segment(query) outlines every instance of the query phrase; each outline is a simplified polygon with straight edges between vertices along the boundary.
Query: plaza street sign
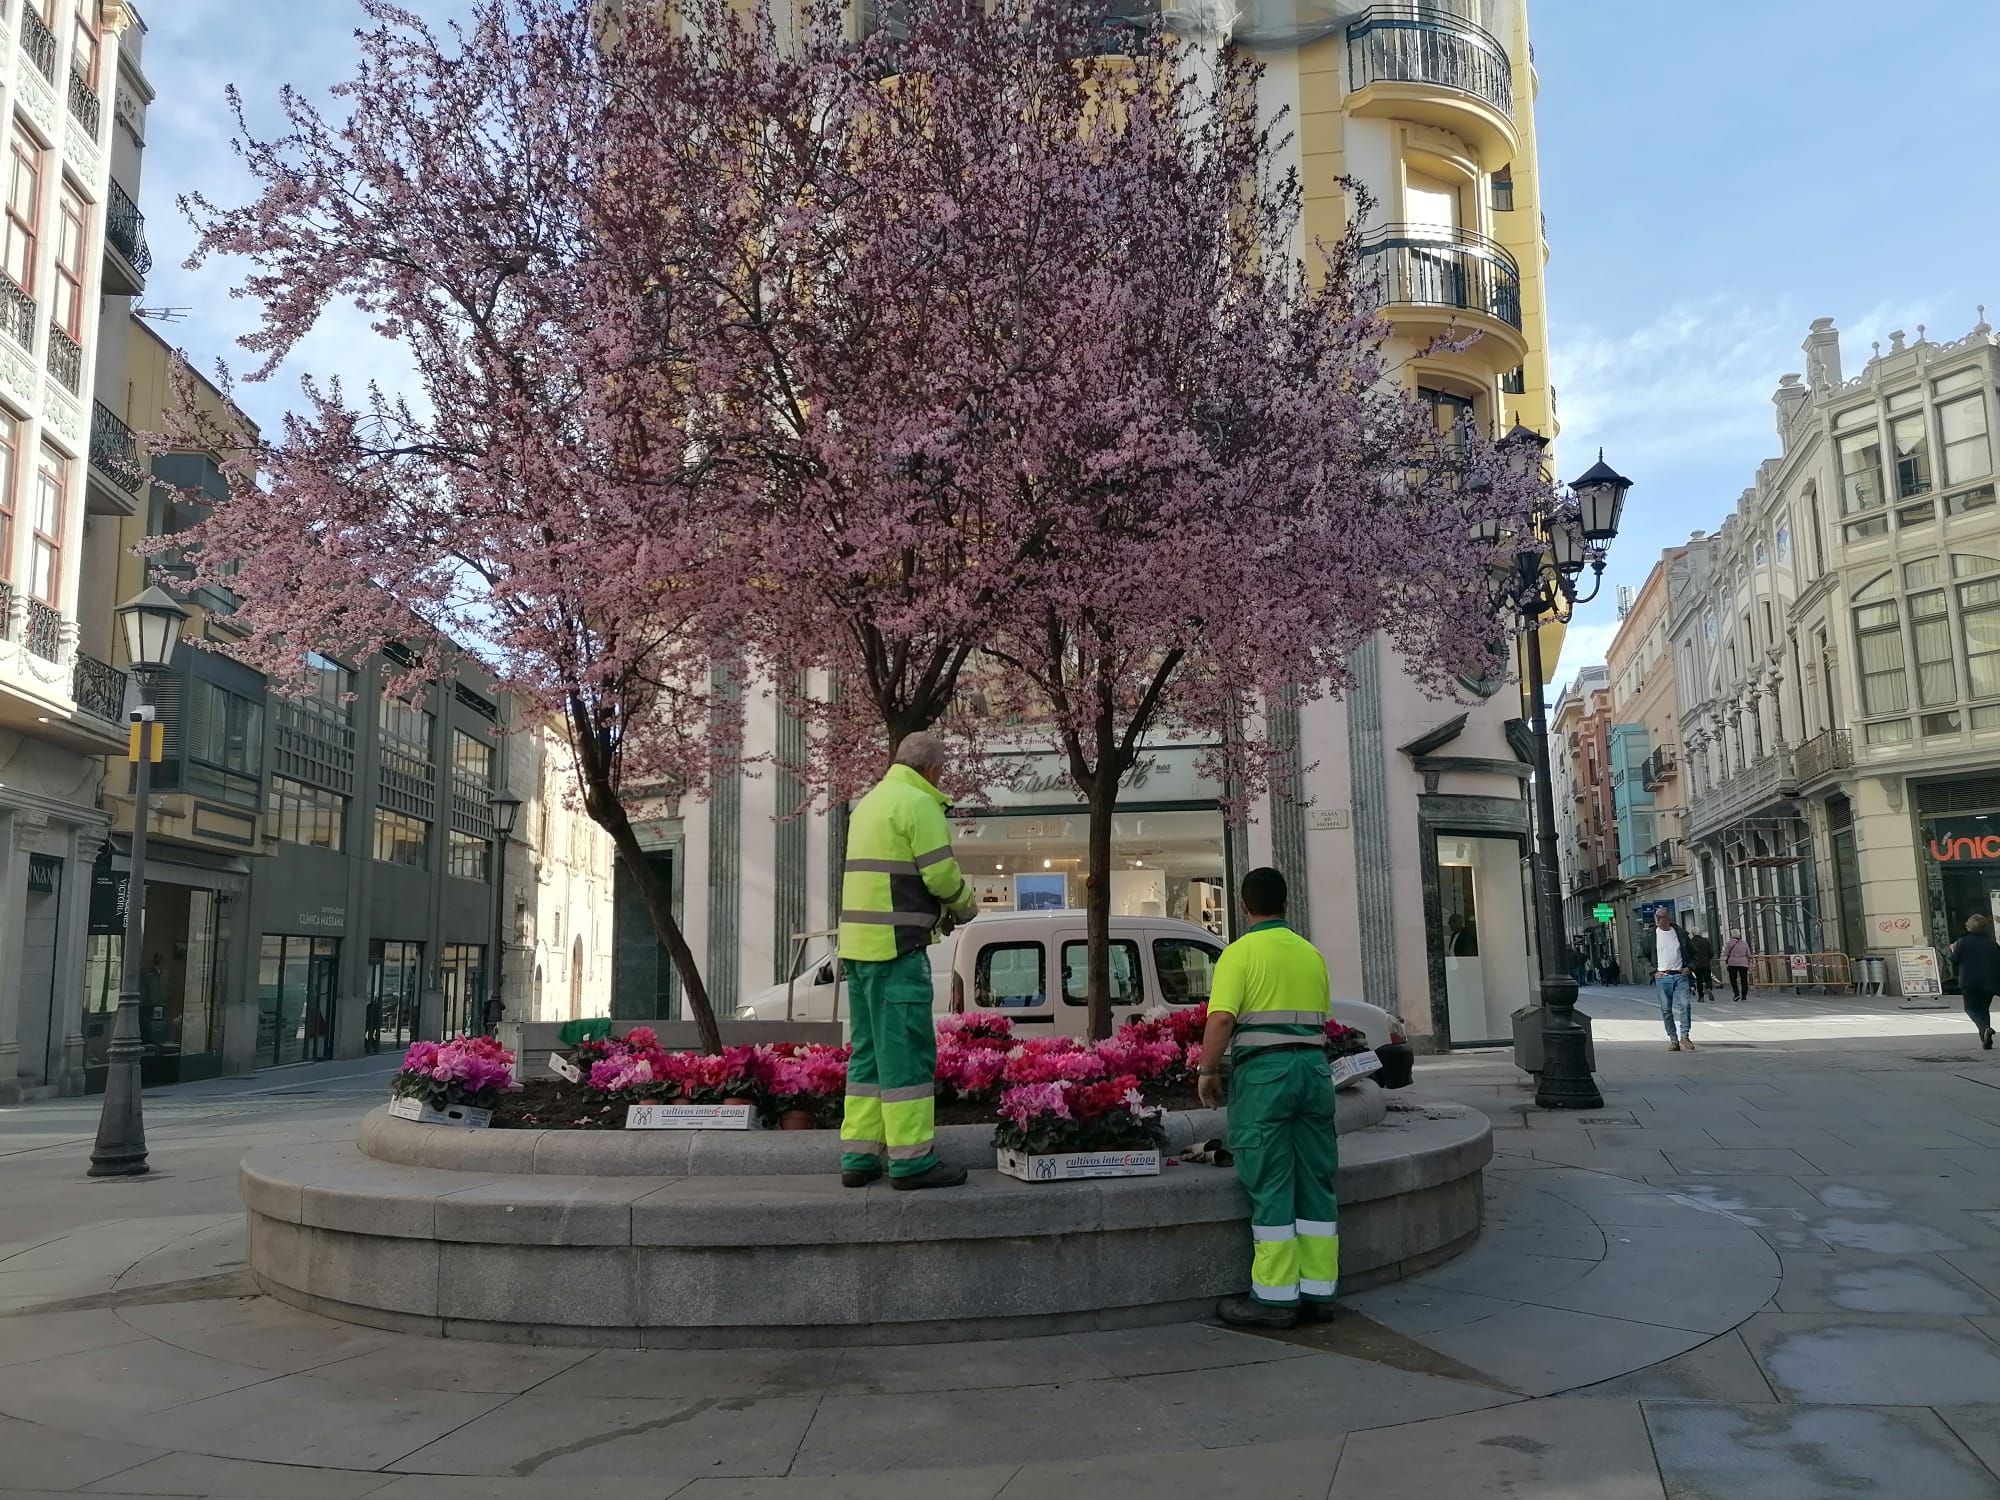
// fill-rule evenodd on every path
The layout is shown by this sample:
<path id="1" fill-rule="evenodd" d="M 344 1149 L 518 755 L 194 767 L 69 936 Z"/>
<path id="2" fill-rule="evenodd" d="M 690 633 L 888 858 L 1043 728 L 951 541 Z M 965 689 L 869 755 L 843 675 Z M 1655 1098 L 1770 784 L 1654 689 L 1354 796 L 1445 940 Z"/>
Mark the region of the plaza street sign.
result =
<path id="1" fill-rule="evenodd" d="M 1607 903 L 1597 903 L 1593 909 L 1593 916 L 1600 924 L 1610 924 L 1614 919 L 1615 913 L 1613 907 Z"/>

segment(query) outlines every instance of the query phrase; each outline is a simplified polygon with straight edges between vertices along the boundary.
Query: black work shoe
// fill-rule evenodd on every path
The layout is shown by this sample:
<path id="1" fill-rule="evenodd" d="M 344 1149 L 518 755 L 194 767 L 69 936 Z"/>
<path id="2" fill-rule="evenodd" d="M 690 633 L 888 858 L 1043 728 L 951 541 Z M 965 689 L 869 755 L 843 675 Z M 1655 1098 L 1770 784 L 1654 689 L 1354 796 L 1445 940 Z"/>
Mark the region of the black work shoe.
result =
<path id="1" fill-rule="evenodd" d="M 863 1188 L 880 1179 L 883 1174 L 882 1168 L 878 1166 L 861 1170 L 844 1170 L 841 1174 L 842 1186 L 848 1188 Z"/>
<path id="2" fill-rule="evenodd" d="M 1297 1326 L 1298 1316 L 1296 1309 L 1267 1305 L 1247 1296 L 1235 1296 L 1221 1299 L 1216 1306 L 1216 1315 L 1224 1324 L 1233 1327 L 1287 1330 Z"/>
<path id="3" fill-rule="evenodd" d="M 954 1187 L 967 1183 L 968 1175 L 966 1169 L 939 1162 L 920 1173 L 906 1176 L 891 1176 L 891 1187 L 900 1190 L 917 1190 Z"/>
<path id="4" fill-rule="evenodd" d="M 1303 1302 L 1301 1306 L 1301 1316 L 1303 1321 L 1311 1323 L 1330 1323 L 1336 1319 L 1336 1304 L 1329 1302 Z"/>

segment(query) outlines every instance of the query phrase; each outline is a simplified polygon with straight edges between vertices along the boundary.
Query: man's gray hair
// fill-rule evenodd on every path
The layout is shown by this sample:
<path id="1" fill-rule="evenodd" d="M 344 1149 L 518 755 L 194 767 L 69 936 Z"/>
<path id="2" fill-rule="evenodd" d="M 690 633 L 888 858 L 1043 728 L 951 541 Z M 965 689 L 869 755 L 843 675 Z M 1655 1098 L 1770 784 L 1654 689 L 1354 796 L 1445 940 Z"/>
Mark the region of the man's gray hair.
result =
<path id="1" fill-rule="evenodd" d="M 896 752 L 893 763 L 920 771 L 943 769 L 947 759 L 947 747 L 942 738 L 930 732 L 919 731 L 904 737 Z"/>

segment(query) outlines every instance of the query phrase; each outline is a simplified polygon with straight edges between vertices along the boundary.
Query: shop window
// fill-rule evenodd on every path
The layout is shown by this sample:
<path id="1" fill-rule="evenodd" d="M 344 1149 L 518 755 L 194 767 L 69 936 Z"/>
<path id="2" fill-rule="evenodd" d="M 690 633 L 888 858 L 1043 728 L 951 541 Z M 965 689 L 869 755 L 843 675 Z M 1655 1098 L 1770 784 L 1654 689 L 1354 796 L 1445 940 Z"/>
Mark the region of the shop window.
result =
<path id="1" fill-rule="evenodd" d="M 1180 938 L 1160 938 L 1153 941 L 1154 963 L 1162 998 L 1168 1005 L 1206 1004 L 1212 995 L 1214 966 L 1220 951 L 1211 945 Z"/>
<path id="2" fill-rule="evenodd" d="M 463 1035 L 479 1028 L 485 1001 L 486 949 L 484 945 L 455 944 L 445 946 L 442 952 L 439 977 L 443 1004 L 440 1036 L 447 1038 Z"/>
<path id="3" fill-rule="evenodd" d="M 1041 943 L 1001 943 L 982 948 L 975 963 L 974 980 L 975 1005 L 987 1009 L 1038 1009 L 1047 1005 L 1046 952 Z"/>
<path id="4" fill-rule="evenodd" d="M 265 933 L 261 941 L 259 972 L 259 1024 L 256 1059 L 261 1067 L 331 1058 L 334 1042 L 335 1009 L 338 981 L 339 939 Z"/>
<path id="5" fill-rule="evenodd" d="M 1940 404 L 1937 410 L 1941 429 L 1945 482 L 1951 485 L 1989 475 L 1993 470 L 1984 395 L 1976 392 L 1968 396 Z"/>
<path id="6" fill-rule="evenodd" d="M 1141 1004 L 1144 998 L 1139 952 L 1136 942 L 1116 940 L 1109 944 L 1108 985 L 1112 1006 L 1129 1006 Z M 1088 981 L 1087 942 L 1071 942 L 1063 944 L 1064 1003 L 1078 1006 L 1086 1004 Z"/>
<path id="7" fill-rule="evenodd" d="M 422 820 L 378 808 L 374 815 L 373 857 L 378 861 L 419 869 L 428 868 L 427 855 L 429 824 Z"/>
<path id="8" fill-rule="evenodd" d="M 389 940 L 375 940 L 370 943 L 369 995 L 364 1036 L 366 1051 L 375 1052 L 386 1046 L 405 1046 L 416 1038 L 423 977 L 423 944 Z"/>

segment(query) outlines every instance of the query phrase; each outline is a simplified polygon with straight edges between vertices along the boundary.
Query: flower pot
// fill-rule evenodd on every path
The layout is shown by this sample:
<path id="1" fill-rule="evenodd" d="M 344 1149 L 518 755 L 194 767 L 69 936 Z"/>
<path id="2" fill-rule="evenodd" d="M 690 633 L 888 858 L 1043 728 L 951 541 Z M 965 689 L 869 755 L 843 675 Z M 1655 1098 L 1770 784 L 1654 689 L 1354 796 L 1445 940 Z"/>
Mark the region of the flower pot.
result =
<path id="1" fill-rule="evenodd" d="M 759 1101 L 751 1097 L 740 1095 L 725 1096 L 721 1102 L 727 1105 L 743 1105 L 755 1107 Z"/>
<path id="2" fill-rule="evenodd" d="M 808 1130 L 816 1128 L 814 1113 L 810 1109 L 796 1108 L 782 1111 L 778 1117 L 779 1127 L 784 1130 Z"/>

